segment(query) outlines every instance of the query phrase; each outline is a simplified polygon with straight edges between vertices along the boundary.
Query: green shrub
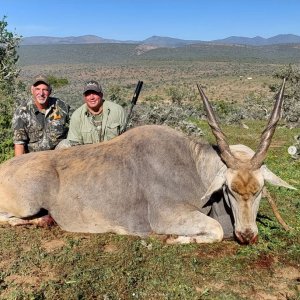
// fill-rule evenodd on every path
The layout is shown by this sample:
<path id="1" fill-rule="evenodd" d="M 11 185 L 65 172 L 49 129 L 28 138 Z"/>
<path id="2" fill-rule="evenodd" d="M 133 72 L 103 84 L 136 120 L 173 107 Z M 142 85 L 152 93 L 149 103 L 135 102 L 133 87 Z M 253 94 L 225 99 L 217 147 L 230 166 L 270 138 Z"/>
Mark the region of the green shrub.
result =
<path id="1" fill-rule="evenodd" d="M 48 76 L 48 79 L 52 87 L 57 88 L 59 88 L 69 84 L 69 83 L 68 79 L 64 78 L 58 78 L 52 75 Z"/>
<path id="2" fill-rule="evenodd" d="M 13 150 L 11 123 L 13 111 L 14 102 L 13 100 L 17 93 L 17 88 L 16 79 L 19 73 L 19 69 L 15 66 L 18 60 L 17 49 L 19 42 L 20 38 L 11 32 L 7 31 L 7 22 L 5 21 L 6 17 L 3 17 L 2 21 L 0 21 L 0 117 L 0 162 L 12 156 Z"/>

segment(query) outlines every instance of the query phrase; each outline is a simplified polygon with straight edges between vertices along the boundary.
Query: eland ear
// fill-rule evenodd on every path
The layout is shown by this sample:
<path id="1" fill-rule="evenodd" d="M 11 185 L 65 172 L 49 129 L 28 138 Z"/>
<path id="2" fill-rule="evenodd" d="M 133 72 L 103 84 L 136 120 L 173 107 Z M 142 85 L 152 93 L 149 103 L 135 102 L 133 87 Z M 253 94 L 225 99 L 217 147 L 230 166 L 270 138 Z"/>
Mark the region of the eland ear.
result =
<path id="1" fill-rule="evenodd" d="M 225 172 L 226 174 L 227 167 L 225 164 L 219 171 L 213 180 L 208 189 L 204 195 L 201 199 L 202 202 L 203 200 L 203 204 L 207 204 L 206 203 L 210 198 L 213 193 L 221 189 L 224 184 L 226 181 Z"/>
<path id="2" fill-rule="evenodd" d="M 261 168 L 263 174 L 264 180 L 276 186 L 281 186 L 290 189 L 296 190 L 296 188 L 295 188 L 280 178 L 271 171 L 268 169 L 266 165 L 262 165 Z"/>

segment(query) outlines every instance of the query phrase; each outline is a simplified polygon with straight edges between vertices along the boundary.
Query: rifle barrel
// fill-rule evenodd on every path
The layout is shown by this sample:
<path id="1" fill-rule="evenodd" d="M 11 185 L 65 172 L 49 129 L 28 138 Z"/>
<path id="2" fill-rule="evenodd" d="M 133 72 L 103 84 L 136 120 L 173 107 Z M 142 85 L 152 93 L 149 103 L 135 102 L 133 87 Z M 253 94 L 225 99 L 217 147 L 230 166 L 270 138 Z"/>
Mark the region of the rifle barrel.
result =
<path id="1" fill-rule="evenodd" d="M 128 113 L 124 127 L 121 133 L 124 133 L 126 131 L 132 112 L 133 108 L 136 104 L 141 90 L 143 85 L 143 81 L 138 81 L 134 94 L 131 101 L 131 105 Z"/>
<path id="2" fill-rule="evenodd" d="M 138 99 L 143 83 L 143 81 L 138 81 L 133 97 L 131 103 L 134 105 L 136 105 Z"/>

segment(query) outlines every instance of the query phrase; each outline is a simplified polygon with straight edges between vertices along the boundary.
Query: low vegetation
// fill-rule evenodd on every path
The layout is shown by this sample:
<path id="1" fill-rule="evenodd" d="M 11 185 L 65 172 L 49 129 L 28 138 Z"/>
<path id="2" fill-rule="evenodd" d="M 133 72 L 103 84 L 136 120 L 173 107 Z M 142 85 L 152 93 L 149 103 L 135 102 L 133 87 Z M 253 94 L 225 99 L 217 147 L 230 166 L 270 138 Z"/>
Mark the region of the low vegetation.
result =
<path id="1" fill-rule="evenodd" d="M 68 85 L 68 83 L 69 83 L 67 78 L 58 78 L 52 75 L 48 76 L 48 78 L 49 82 L 53 88 L 60 88 L 64 86 Z"/>
<path id="2" fill-rule="evenodd" d="M 85 80 L 98 79 L 104 87 L 105 96 L 127 107 L 130 101 L 138 80 L 144 80 L 144 85 L 130 125 L 135 126 L 148 123 L 165 124 L 184 131 L 190 135 L 214 142 L 214 138 L 206 121 L 195 84 L 200 82 L 215 108 L 231 144 L 242 143 L 255 149 L 260 135 L 272 106 L 273 98 L 283 77 L 288 77 L 283 117 L 275 133 L 266 161 L 270 169 L 299 190 L 295 190 L 266 186 L 278 205 L 281 215 L 293 230 L 285 231 L 277 221 L 266 199 L 262 201 L 257 220 L 260 234 L 259 243 L 245 247 L 232 240 L 207 245 L 165 245 L 163 236 L 154 236 L 144 239 L 136 237 L 111 234 L 84 234 L 63 232 L 58 226 L 52 228 L 16 227 L 0 224 L 0 298 L 9 300 L 70 299 L 232 299 L 293 300 L 300 299 L 300 161 L 291 158 L 286 149 L 294 142 L 294 136 L 299 134 L 299 54 L 291 56 L 293 65 L 286 65 L 288 59 L 283 50 L 275 57 L 274 52 L 265 52 L 266 57 L 261 57 L 257 60 L 247 52 L 230 47 L 211 50 L 200 56 L 200 49 L 184 57 L 184 48 L 177 50 L 159 49 L 150 51 L 133 58 L 136 45 L 88 45 L 82 48 L 70 45 L 50 46 L 24 46 L 19 49 L 20 63 L 10 65 L 15 75 L 8 80 L 2 68 L 0 72 L 0 135 L 1 159 L 5 160 L 12 155 L 10 124 L 14 101 L 21 97 L 27 97 L 27 87 L 34 76 L 40 73 L 51 75 L 55 95 L 70 103 L 73 109 L 82 104 L 82 87 Z M 16 49 L 18 38 L 7 31 L 5 19 L 0 22 L 1 58 L 8 54 L 3 49 L 3 37 L 8 36 Z M 17 54 L 13 54 L 16 63 Z"/>
<path id="3" fill-rule="evenodd" d="M 1 22 L 0 20 L 0 162 L 12 156 L 12 142 L 11 121 L 13 112 L 14 104 L 14 98 L 16 95 L 17 86 L 16 79 L 19 73 L 19 69 L 18 69 L 16 64 L 18 60 L 17 48 L 20 38 L 16 35 L 7 30 L 7 24 L 6 19 L 4 16 Z"/>
<path id="4" fill-rule="evenodd" d="M 226 241 L 217 244 L 203 245 L 187 245 L 171 246 L 164 243 L 164 237 L 156 236 L 143 239 L 137 237 L 108 234 L 80 234 L 64 232 L 57 227 L 46 229 L 27 227 L 12 228 L 6 225 L 0 225 L 0 299 L 7 299 L 295 299 L 299 299 L 300 218 L 299 211 L 300 205 L 299 192 L 268 186 L 269 191 L 275 200 L 284 219 L 294 229 L 289 232 L 285 231 L 276 220 L 266 200 L 263 199 L 258 218 L 260 236 L 258 244 L 243 247 L 234 241 Z M 300 185 L 299 162 L 290 158 L 286 150 L 297 130 L 280 126 L 277 130 L 267 158 L 267 163 L 271 169 L 299 189 Z M 255 148 L 256 142 L 265 123 L 260 121 L 246 121 L 248 129 L 231 125 L 222 126 L 231 143 L 243 143 Z M 214 140 L 205 121 L 200 121 L 199 125 L 208 140 Z"/>

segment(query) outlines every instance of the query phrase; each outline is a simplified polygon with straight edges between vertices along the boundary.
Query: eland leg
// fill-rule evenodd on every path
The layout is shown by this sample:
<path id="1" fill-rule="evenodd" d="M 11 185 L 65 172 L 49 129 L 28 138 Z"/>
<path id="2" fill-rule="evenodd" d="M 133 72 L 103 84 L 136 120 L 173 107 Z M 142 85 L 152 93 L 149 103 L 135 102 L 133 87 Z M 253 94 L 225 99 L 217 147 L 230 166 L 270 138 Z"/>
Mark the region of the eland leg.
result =
<path id="1" fill-rule="evenodd" d="M 186 205 L 180 205 L 171 209 L 161 206 L 159 210 L 149 207 L 149 220 L 153 231 L 159 234 L 164 234 L 171 235 L 166 242 L 170 244 L 174 244 L 178 243 L 182 244 L 187 243 L 209 243 L 218 242 L 223 239 L 223 229 L 219 222 L 207 216 L 199 211 L 194 207 Z"/>
<path id="2" fill-rule="evenodd" d="M 9 213 L 5 212 L 0 212 L 0 222 L 8 223 L 8 224 L 12 226 L 31 225 L 35 225 L 39 227 L 49 227 L 55 225 L 56 223 L 53 218 L 49 215 L 48 214 L 44 215 L 38 214 L 29 218 L 20 218 L 16 217 Z"/>

